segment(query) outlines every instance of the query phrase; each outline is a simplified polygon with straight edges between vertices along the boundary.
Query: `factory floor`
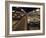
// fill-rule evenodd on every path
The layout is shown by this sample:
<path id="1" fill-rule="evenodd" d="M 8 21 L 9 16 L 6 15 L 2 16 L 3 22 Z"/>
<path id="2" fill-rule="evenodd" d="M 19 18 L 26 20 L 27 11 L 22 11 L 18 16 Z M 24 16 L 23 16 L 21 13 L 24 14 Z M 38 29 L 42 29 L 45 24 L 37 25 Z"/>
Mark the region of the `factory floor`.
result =
<path id="1" fill-rule="evenodd" d="M 18 31 L 29 30 L 37 30 L 41 29 L 37 26 L 35 27 L 31 27 L 31 25 L 28 25 L 27 22 L 27 16 L 25 16 L 19 21 L 18 22 L 16 25 L 14 25 L 12 30 L 14 31 Z M 33 26 L 33 25 L 32 24 L 32 26 Z"/>

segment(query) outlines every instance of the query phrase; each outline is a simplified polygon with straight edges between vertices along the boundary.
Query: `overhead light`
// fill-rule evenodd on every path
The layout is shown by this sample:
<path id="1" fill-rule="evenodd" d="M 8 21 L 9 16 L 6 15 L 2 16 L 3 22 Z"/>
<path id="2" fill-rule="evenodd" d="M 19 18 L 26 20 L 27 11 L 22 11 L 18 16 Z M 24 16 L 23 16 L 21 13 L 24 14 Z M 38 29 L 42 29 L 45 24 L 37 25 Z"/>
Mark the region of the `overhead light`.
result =
<path id="1" fill-rule="evenodd" d="M 14 10 L 11 12 L 16 12 Z"/>
<path id="2" fill-rule="evenodd" d="M 22 8 L 21 11 L 24 11 Z"/>
<path id="3" fill-rule="evenodd" d="M 36 9 L 36 11 L 39 11 L 39 9 Z"/>

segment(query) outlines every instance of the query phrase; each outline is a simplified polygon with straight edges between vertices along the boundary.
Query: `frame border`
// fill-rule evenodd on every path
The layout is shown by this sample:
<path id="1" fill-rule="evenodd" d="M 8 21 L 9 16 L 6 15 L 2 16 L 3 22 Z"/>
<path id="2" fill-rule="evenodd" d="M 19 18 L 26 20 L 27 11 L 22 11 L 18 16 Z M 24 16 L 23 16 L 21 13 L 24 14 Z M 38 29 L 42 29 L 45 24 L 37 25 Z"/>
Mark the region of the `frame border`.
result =
<path id="1" fill-rule="evenodd" d="M 24 2 L 12 1 L 5 1 L 5 37 L 15 37 L 26 36 L 30 36 L 41 35 L 45 35 L 45 3 L 40 3 L 28 2 Z M 9 13 L 8 15 L 9 9 L 9 5 L 10 3 L 14 4 L 17 3 L 22 4 L 26 4 L 31 5 L 29 4 L 38 5 L 42 5 L 43 7 L 43 33 L 36 33 L 32 34 L 34 33 L 26 34 L 15 34 L 9 35 L 9 15 L 8 17 Z"/>

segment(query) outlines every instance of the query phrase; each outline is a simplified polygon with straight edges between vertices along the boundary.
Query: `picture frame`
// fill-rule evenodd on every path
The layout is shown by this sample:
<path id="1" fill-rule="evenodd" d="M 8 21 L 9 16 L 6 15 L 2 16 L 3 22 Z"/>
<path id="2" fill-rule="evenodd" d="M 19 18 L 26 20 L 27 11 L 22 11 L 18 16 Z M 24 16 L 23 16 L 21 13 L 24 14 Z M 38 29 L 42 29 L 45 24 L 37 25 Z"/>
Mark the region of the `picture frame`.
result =
<path id="1" fill-rule="evenodd" d="M 34 3 L 34 2 L 17 2 L 17 1 L 7 1 L 5 2 L 5 35 L 6 37 L 12 37 L 13 36 L 13 37 L 18 37 L 18 36 L 33 36 L 33 35 L 44 35 L 45 34 L 45 6 L 44 3 Z M 34 27 L 33 27 L 33 30 L 27 30 L 28 26 L 31 27 L 28 25 L 27 28 L 24 29 L 24 30 L 20 31 L 20 28 L 19 31 L 12 30 L 12 24 L 13 24 L 12 15 L 14 11 L 12 7 L 14 7 L 16 9 L 17 8 L 19 9 L 19 8 L 23 8 L 24 9 L 25 6 L 25 9 L 29 10 L 27 8 L 29 8 L 30 7 L 30 9 L 29 9 L 30 11 L 32 11 L 30 10 L 32 8 L 32 10 L 40 9 L 40 20 L 39 21 L 40 21 L 40 24 L 39 25 L 40 25 L 40 29 L 37 30 L 37 28 L 35 27 L 36 29 L 34 30 Z M 25 24 L 28 24 L 26 23 L 27 21 L 25 21 Z M 26 7 L 28 7 L 26 8 Z M 23 11 L 23 10 L 22 10 Z M 28 15 L 28 14 L 27 14 Z M 27 18 L 26 18 L 27 19 Z M 19 22 L 19 21 L 18 21 Z M 38 27 L 39 28 L 39 27 Z M 18 28 L 17 28 L 18 29 Z M 29 28 L 30 29 L 30 28 Z M 25 30 L 26 29 L 26 30 Z"/>

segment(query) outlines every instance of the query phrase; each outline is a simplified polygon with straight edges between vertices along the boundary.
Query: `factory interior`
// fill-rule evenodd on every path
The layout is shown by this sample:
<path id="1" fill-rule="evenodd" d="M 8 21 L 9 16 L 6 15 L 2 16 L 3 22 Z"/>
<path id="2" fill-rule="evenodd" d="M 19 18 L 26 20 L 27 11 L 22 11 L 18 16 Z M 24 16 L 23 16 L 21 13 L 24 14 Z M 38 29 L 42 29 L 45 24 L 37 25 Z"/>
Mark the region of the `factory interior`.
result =
<path id="1" fill-rule="evenodd" d="M 33 30 L 40 30 L 40 8 L 27 7 L 12 7 L 12 31 L 20 31 Z"/>

